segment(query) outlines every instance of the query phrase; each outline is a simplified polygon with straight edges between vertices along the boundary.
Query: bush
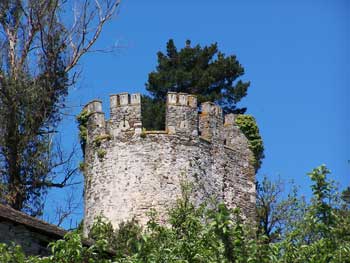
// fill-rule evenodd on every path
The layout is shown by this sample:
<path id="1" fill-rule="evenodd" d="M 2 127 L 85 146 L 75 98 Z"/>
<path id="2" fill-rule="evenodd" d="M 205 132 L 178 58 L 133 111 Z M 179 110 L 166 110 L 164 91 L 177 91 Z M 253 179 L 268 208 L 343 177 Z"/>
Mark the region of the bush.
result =
<path id="1" fill-rule="evenodd" d="M 286 262 L 301 263 L 309 262 L 314 263 L 322 262 L 339 263 L 350 262 L 350 237 L 349 233 L 350 217 L 349 206 L 342 201 L 341 196 L 336 190 L 333 184 L 326 179 L 329 172 L 325 166 L 320 166 L 312 171 L 309 175 L 313 183 L 312 187 L 313 195 L 311 202 L 305 209 L 304 216 L 294 223 L 289 232 L 285 233 L 282 239 L 270 244 L 268 238 L 262 235 L 256 235 L 256 227 L 243 221 L 238 209 L 230 209 L 221 203 L 204 203 L 198 207 L 191 202 L 188 188 L 184 188 L 182 197 L 169 212 L 169 217 L 166 224 L 160 224 L 155 211 L 150 212 L 148 224 L 142 229 L 135 220 L 121 224 L 117 230 L 113 229 L 112 225 L 101 218 L 97 218 L 88 236 L 96 240 L 90 248 L 83 245 L 81 234 L 77 231 L 69 233 L 61 240 L 51 243 L 52 255 L 47 258 L 40 258 L 36 257 L 26 258 L 19 246 L 12 246 L 0 245 L 0 262 L 8 263 L 17 262 L 45 263 L 98 262 L 204 262 L 241 263 L 245 262 L 260 263 L 282 263 Z"/>

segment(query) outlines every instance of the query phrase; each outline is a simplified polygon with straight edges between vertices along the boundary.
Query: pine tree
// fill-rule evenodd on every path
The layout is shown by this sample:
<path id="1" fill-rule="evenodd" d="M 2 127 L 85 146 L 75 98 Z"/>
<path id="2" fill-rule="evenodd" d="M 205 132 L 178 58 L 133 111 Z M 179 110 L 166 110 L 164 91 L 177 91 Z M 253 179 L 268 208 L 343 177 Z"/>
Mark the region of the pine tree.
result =
<path id="1" fill-rule="evenodd" d="M 167 92 L 171 91 L 176 92 L 183 92 L 197 95 L 199 102 L 210 101 L 215 102 L 223 107 L 224 112 L 229 113 L 244 113 L 246 109 L 237 107 L 237 103 L 246 95 L 250 83 L 238 79 L 244 74 L 244 69 L 234 55 L 227 56 L 218 49 L 217 43 L 202 47 L 198 45 L 192 47 L 190 40 L 186 40 L 186 46 L 178 51 L 172 39 L 167 42 L 166 54 L 158 51 L 158 64 L 155 71 L 150 73 L 146 85 L 146 89 L 150 92 L 151 96 L 144 96 L 145 103 L 145 107 L 153 109 L 153 114 L 148 114 L 149 110 L 143 111 L 143 123 L 146 129 L 152 129 L 159 130 L 164 129 L 165 111 L 165 100 Z M 157 117 L 157 121 L 154 121 L 154 114 L 162 117 Z"/>

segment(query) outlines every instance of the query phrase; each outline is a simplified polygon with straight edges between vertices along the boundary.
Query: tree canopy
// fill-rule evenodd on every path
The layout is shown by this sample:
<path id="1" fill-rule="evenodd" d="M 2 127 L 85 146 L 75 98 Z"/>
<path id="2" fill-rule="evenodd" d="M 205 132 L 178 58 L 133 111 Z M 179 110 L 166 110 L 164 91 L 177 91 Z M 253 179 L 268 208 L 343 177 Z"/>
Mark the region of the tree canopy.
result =
<path id="1" fill-rule="evenodd" d="M 149 73 L 146 88 L 150 95 L 142 95 L 142 121 L 144 129 L 153 130 L 165 130 L 165 102 L 167 92 L 183 92 L 196 95 L 198 99 L 198 103 L 209 101 L 219 104 L 223 109 L 224 113 L 234 113 L 238 115 L 235 121 L 237 125 L 248 139 L 250 148 L 254 155 L 254 166 L 256 171 L 258 171 L 262 163 L 264 156 L 264 144 L 254 117 L 250 115 L 243 115 L 247 108 L 240 108 L 236 105 L 242 98 L 246 96 L 250 83 L 242 81 L 240 78 L 244 75 L 244 69 L 237 59 L 234 55 L 225 56 L 225 54 L 219 51 L 217 43 L 202 47 L 198 45 L 192 47 L 190 40 L 186 40 L 186 46 L 179 51 L 171 38 L 166 45 L 166 53 L 158 52 L 158 63 L 155 71 Z"/>
<path id="2" fill-rule="evenodd" d="M 74 262 L 79 263 L 92 262 L 192 262 L 277 263 L 291 262 L 296 263 L 317 263 L 321 262 L 340 263 L 350 262 L 350 258 L 349 207 L 343 205 L 340 192 L 336 191 L 335 185 L 327 178 L 329 170 L 324 166 L 319 166 L 310 172 L 312 196 L 310 203 L 300 206 L 297 195 L 287 199 L 287 205 L 276 206 L 277 202 L 272 201 L 273 209 L 284 207 L 293 211 L 273 211 L 283 215 L 283 221 L 289 219 L 287 228 L 282 232 L 278 231 L 274 232 L 276 239 L 256 230 L 254 222 L 244 221 L 240 216 L 239 209 L 230 209 L 221 203 L 203 203 L 197 206 L 192 203 L 189 197 L 190 189 L 188 185 L 184 185 L 182 197 L 177 201 L 176 205 L 169 210 L 169 218 L 161 224 L 155 211 L 150 212 L 148 224 L 142 228 L 135 220 L 121 224 L 117 230 L 113 229 L 111 224 L 101 217 L 97 218 L 88 236 L 96 241 L 93 246 L 87 247 L 83 245 L 81 234 L 77 231 L 67 234 L 64 239 L 51 243 L 52 255 L 44 258 L 32 257 L 25 257 L 19 247 L 0 244 L 0 261 L 5 263 L 16 262 L 41 263 L 66 263 Z M 263 186 L 265 194 L 260 200 L 267 200 L 275 198 L 279 190 L 265 180 Z M 293 216 L 294 212 L 302 216 Z M 277 215 L 273 214 L 273 223 Z"/>
<path id="3" fill-rule="evenodd" d="M 235 55 L 226 56 L 223 52 L 219 51 L 217 43 L 202 47 L 198 45 L 192 47 L 190 40 L 186 40 L 186 46 L 179 51 L 171 38 L 167 43 L 166 48 L 166 53 L 158 52 L 158 63 L 155 71 L 150 73 L 146 85 L 146 89 L 152 96 L 144 96 L 144 104 L 146 108 L 143 112 L 143 122 L 146 129 L 160 130 L 164 129 L 165 117 L 165 106 L 159 103 L 165 103 L 166 94 L 170 91 L 177 92 L 183 92 L 197 95 L 199 102 L 211 101 L 217 103 L 223 107 L 224 112 L 229 113 L 244 113 L 246 109 L 237 107 L 237 104 L 247 93 L 250 83 L 242 81 L 240 77 L 244 75 L 244 69 L 237 59 Z M 151 112 L 157 115 L 148 114 Z M 153 116 L 157 116 L 156 120 Z"/>

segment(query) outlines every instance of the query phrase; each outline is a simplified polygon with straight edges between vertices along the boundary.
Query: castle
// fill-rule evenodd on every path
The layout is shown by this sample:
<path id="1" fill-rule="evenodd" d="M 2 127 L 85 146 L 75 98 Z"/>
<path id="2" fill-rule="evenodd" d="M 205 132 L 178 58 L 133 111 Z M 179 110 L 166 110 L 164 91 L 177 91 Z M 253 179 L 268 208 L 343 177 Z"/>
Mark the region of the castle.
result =
<path id="1" fill-rule="evenodd" d="M 167 209 L 173 205 L 177 198 L 181 196 L 181 185 L 184 180 L 190 182 L 193 186 L 191 199 L 197 204 L 209 198 L 215 198 L 220 201 L 224 201 L 229 207 L 239 207 L 246 218 L 253 218 L 255 213 L 255 173 L 252 161 L 254 157 L 248 146 L 248 141 L 235 124 L 235 115 L 231 114 L 223 115 L 222 108 L 210 102 L 201 103 L 198 111 L 197 96 L 181 93 L 168 92 L 166 106 L 166 131 L 146 131 L 142 128 L 141 113 L 141 94 L 133 94 L 123 93 L 110 96 L 110 119 L 106 121 L 101 101 L 95 100 L 89 103 L 84 107 L 84 111 L 88 113 L 86 142 L 85 149 L 85 190 L 84 194 L 85 204 L 84 230 L 85 234 L 91 226 L 95 217 L 102 214 L 116 227 L 123 221 L 136 217 L 142 225 L 147 221 L 147 213 L 152 208 L 157 210 L 161 219 L 166 216 Z"/>

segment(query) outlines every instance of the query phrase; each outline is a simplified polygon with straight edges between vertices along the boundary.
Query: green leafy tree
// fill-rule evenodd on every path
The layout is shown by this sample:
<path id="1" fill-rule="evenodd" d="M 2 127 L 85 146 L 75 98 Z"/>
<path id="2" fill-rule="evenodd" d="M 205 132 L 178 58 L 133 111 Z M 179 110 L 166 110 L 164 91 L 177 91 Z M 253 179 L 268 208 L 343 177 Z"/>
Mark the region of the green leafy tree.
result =
<path id="1" fill-rule="evenodd" d="M 148 224 L 142 230 L 134 220 L 123 224 L 116 230 L 102 218 L 97 218 L 89 235 L 96 240 L 90 246 L 86 246 L 80 233 L 76 231 L 69 233 L 62 239 L 50 244 L 52 255 L 46 258 L 26 257 L 18 246 L 8 246 L 0 243 L 0 261 L 6 263 L 18 262 L 22 263 L 57 263 L 86 262 L 97 263 L 122 262 L 127 263 L 154 262 L 203 262 L 214 263 L 218 262 L 227 263 L 319 263 L 323 262 L 336 263 L 350 263 L 350 240 L 347 225 L 348 218 L 338 213 L 343 204 L 341 194 L 336 189 L 333 183 L 327 179 L 329 171 L 324 165 L 313 169 L 309 175 L 312 181 L 312 195 L 311 202 L 303 207 L 302 216 L 291 217 L 290 221 L 293 225 L 292 229 L 272 242 L 267 242 L 271 238 L 262 234 L 256 235 L 254 226 L 241 219 L 239 209 L 230 209 L 221 203 L 209 202 L 196 206 L 191 202 L 189 189 L 186 185 L 183 189 L 182 196 L 170 210 L 166 221 L 161 223 L 155 211 L 150 212 Z M 268 191 L 277 192 L 272 183 L 264 182 L 265 187 Z M 294 196 L 291 201 L 295 200 Z"/>
<path id="2" fill-rule="evenodd" d="M 24 263 L 26 259 L 25 255 L 23 252 L 22 248 L 19 246 L 13 245 L 9 246 L 5 244 L 0 243 L 0 262 L 5 263 Z"/>
<path id="3" fill-rule="evenodd" d="M 256 187 L 257 190 L 256 195 L 256 208 L 258 228 L 258 234 L 266 237 L 265 241 L 268 243 L 280 241 L 293 230 L 293 226 L 295 222 L 298 222 L 304 217 L 306 203 L 303 199 L 299 199 L 296 186 L 292 185 L 292 189 L 288 194 L 284 194 L 285 190 L 285 184 L 279 179 L 274 182 L 271 181 L 265 176 L 261 182 L 257 182 Z"/>
<path id="4" fill-rule="evenodd" d="M 348 187 L 344 190 L 343 191 L 341 195 L 341 199 L 344 201 L 344 205 L 349 208 L 350 208 L 350 187 Z"/>
<path id="5" fill-rule="evenodd" d="M 234 55 L 227 56 L 219 50 L 216 43 L 202 47 L 199 45 L 192 47 L 189 40 L 186 41 L 186 46 L 179 50 L 175 46 L 174 42 L 171 38 L 167 43 L 166 54 L 158 51 L 158 63 L 156 71 L 150 73 L 146 85 L 146 89 L 150 92 L 151 97 L 144 96 L 145 104 L 148 103 L 157 115 L 150 115 L 148 110 L 144 111 L 142 116 L 144 125 L 147 129 L 152 129 L 159 130 L 164 129 L 165 117 L 165 101 L 167 92 L 171 91 L 178 92 L 184 92 L 198 95 L 199 102 L 210 101 L 216 102 L 222 106 L 225 112 L 230 112 L 241 113 L 245 112 L 245 108 L 238 108 L 237 104 L 247 93 L 249 83 L 238 79 L 244 74 L 244 69 L 237 59 Z M 156 121 L 152 118 L 159 116 Z"/>
<path id="6" fill-rule="evenodd" d="M 134 255 L 138 250 L 139 247 L 138 247 L 141 241 L 142 235 L 142 227 L 139 225 L 137 220 L 133 219 L 131 220 L 126 222 L 122 222 L 118 227 L 118 229 L 115 233 L 115 239 L 114 248 L 117 254 L 117 258 L 122 258 Z"/>
<path id="7" fill-rule="evenodd" d="M 305 216 L 300 220 L 294 223 L 295 225 L 294 230 L 289 233 L 278 245 L 279 253 L 279 261 L 284 262 L 350 262 L 350 245 L 347 230 L 344 235 L 345 228 L 349 219 L 338 215 L 338 210 L 340 203 L 340 196 L 333 182 L 328 180 L 327 176 L 330 172 L 324 164 L 312 170 L 308 175 L 313 183 L 311 187 L 313 193 L 311 203 L 306 207 Z"/>
<path id="8" fill-rule="evenodd" d="M 55 187 L 61 188 L 67 185 L 77 169 L 71 166 L 72 154 L 65 155 L 54 141 L 57 126 L 61 119 L 60 113 L 65 106 L 65 100 L 70 86 L 75 83 L 77 74 L 76 66 L 81 57 L 90 49 L 98 38 L 105 23 L 112 18 L 114 12 L 119 5 L 119 0 L 87 0 L 79 2 L 72 8 L 71 1 L 57 0 L 2 0 L 0 5 L 0 167 L 1 203 L 5 203 L 16 209 L 25 211 L 35 216 L 42 212 L 44 196 L 48 189 Z M 74 10 L 73 13 L 69 14 L 69 10 Z"/>

